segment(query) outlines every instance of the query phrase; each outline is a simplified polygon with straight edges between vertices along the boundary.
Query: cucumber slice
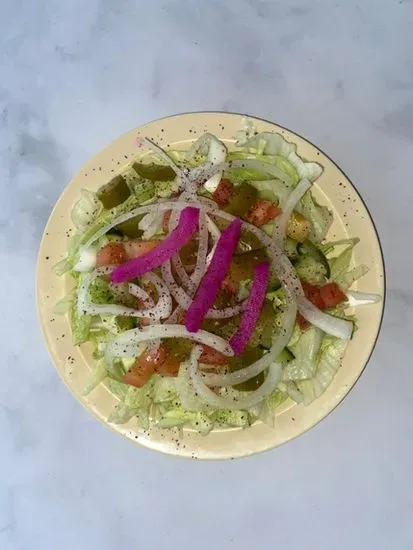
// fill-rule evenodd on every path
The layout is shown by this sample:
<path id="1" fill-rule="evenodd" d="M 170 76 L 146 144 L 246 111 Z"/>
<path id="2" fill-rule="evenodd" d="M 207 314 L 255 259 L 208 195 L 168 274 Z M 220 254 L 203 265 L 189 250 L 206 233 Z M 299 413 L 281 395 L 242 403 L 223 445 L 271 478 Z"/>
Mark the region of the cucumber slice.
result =
<path id="1" fill-rule="evenodd" d="M 324 284 L 327 280 L 327 270 L 324 264 L 316 259 L 310 255 L 302 255 L 299 259 L 295 264 L 295 269 L 299 278 L 309 283 L 316 284 Z"/>
<path id="2" fill-rule="evenodd" d="M 304 243 L 300 243 L 297 248 L 300 255 L 305 256 L 310 256 L 319 263 L 323 265 L 326 273 L 326 278 L 329 279 L 330 277 L 330 266 L 328 261 L 326 257 L 320 249 L 310 241 L 306 240 Z"/>

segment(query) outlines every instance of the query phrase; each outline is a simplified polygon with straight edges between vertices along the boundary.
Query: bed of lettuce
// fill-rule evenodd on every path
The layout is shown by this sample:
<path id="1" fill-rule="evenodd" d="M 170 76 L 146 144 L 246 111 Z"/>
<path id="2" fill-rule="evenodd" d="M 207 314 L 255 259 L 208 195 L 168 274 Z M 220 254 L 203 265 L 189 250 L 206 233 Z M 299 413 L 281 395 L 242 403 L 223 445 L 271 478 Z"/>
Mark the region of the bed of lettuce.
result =
<path id="1" fill-rule="evenodd" d="M 134 418 L 140 428 L 147 429 L 153 425 L 162 428 L 187 426 L 205 435 L 215 428 L 246 428 L 259 419 L 272 427 L 277 409 L 290 398 L 307 406 L 322 394 L 330 384 L 341 364 L 346 350 L 347 342 L 324 334 L 320 329 L 312 326 L 302 332 L 297 325 L 288 346 L 290 360 L 285 361 L 282 378 L 276 390 L 261 404 L 247 411 L 216 410 L 201 402 L 193 390 L 186 365 L 182 365 L 177 379 L 155 375 L 141 390 L 123 383 L 122 377 L 129 365 L 127 360 L 117 360 L 115 371 L 107 372 L 104 356 L 105 344 L 118 334 L 133 327 L 134 319 L 103 315 L 97 316 L 79 315 L 76 308 L 76 291 L 85 275 L 73 269 L 79 260 L 79 249 L 94 233 L 120 215 L 140 205 L 171 196 L 176 190 L 174 182 L 160 182 L 156 184 L 130 176 L 129 183 L 133 193 L 123 204 L 109 211 L 102 209 L 93 192 L 85 190 L 72 212 L 72 219 L 77 231 L 70 244 L 67 255 L 55 268 L 57 275 L 68 274 L 73 278 L 74 290 L 56 305 L 55 313 L 69 313 L 71 319 L 73 344 L 93 343 L 95 364 L 85 385 L 84 394 L 88 394 L 102 382 L 119 401 L 107 421 L 115 423 L 124 423 Z M 295 145 L 287 141 L 279 134 L 266 133 L 256 134 L 248 128 L 238 135 L 237 151 L 228 153 L 227 159 L 257 159 L 277 168 L 278 177 L 267 173 L 243 168 L 231 169 L 225 174 L 235 185 L 247 180 L 256 187 L 261 198 L 282 202 L 303 176 L 313 182 L 322 173 L 320 164 L 304 161 L 297 155 Z M 338 283 L 343 289 L 347 289 L 368 270 L 364 265 L 352 266 L 353 247 L 359 242 L 357 238 L 333 242 L 326 241 L 326 236 L 333 219 L 329 209 L 317 203 L 311 192 L 307 192 L 296 209 L 312 222 L 311 241 L 326 255 L 331 271 L 330 280 Z M 90 299 L 97 303 L 116 302 L 119 298 L 104 280 L 96 279 L 90 290 Z M 267 295 L 277 312 L 283 310 L 283 292 L 279 291 Z M 182 165 L 186 163 L 185 151 L 167 151 L 175 162 Z M 190 160 L 191 166 L 203 163 L 207 158 L 202 154 Z M 116 236 L 105 236 L 97 244 L 98 249 Z M 336 316 L 345 317 L 344 306 L 334 312 Z M 264 228 L 270 235 L 273 228 L 270 224 Z M 184 393 L 186 397 L 183 403 L 179 396 Z"/>

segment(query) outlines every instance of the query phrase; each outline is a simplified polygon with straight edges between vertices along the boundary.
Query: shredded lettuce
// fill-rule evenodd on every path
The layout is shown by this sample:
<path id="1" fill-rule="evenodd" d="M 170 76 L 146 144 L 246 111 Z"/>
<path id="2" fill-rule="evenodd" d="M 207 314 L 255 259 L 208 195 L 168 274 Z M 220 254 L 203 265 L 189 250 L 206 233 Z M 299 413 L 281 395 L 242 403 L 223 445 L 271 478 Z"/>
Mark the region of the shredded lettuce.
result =
<path id="1" fill-rule="evenodd" d="M 76 346 L 86 342 L 89 340 L 89 334 L 91 326 L 92 320 L 92 316 L 78 312 L 77 303 L 77 291 L 82 283 L 84 279 L 84 275 L 82 273 L 78 279 L 78 284 L 72 305 L 70 316 L 72 334 L 73 344 Z"/>
<path id="2" fill-rule="evenodd" d="M 323 331 L 311 325 L 307 330 L 303 332 L 295 343 L 289 347 L 294 356 L 294 360 L 287 363 L 283 370 L 282 381 L 309 379 L 314 375 L 317 367 L 318 356 L 323 338 Z"/>
<path id="3" fill-rule="evenodd" d="M 155 425 L 160 428 L 168 428 L 186 426 L 190 427 L 197 431 L 202 435 L 207 435 L 214 427 L 214 422 L 205 414 L 200 412 L 196 413 L 187 411 L 181 407 L 176 407 L 165 412 Z"/>
<path id="4" fill-rule="evenodd" d="M 99 359 L 95 364 L 92 370 L 90 370 L 82 395 L 87 395 L 95 389 L 100 383 L 104 381 L 108 374 L 106 368 L 104 359 Z"/>
<path id="5" fill-rule="evenodd" d="M 310 240 L 316 243 L 319 243 L 324 240 L 331 225 L 333 220 L 333 214 L 326 206 L 322 206 L 318 204 L 310 192 L 306 192 L 296 207 L 296 211 L 302 214 L 306 219 L 310 221 L 312 225 L 312 229 L 309 236 Z"/>
<path id="6" fill-rule="evenodd" d="M 122 424 L 126 423 L 138 415 L 139 411 L 138 409 L 134 409 L 127 406 L 123 403 L 118 403 L 114 408 L 108 418 L 108 422 L 116 424 Z"/>
<path id="7" fill-rule="evenodd" d="M 296 169 L 287 159 L 280 155 L 267 155 L 248 153 L 240 151 L 230 152 L 228 156 L 228 160 L 257 160 L 261 162 L 271 164 L 277 166 L 284 174 L 288 184 L 290 183 L 295 186 L 299 180 L 299 175 Z M 258 174 L 265 176 L 261 179 L 269 179 L 271 176 L 264 172 L 260 172 L 253 170 L 251 170 L 255 180 Z"/>
<path id="8" fill-rule="evenodd" d="M 153 187 L 155 191 L 156 196 L 162 198 L 168 198 L 170 197 L 179 190 L 179 185 L 176 179 L 172 181 L 159 181 L 153 182 Z"/>
<path id="9" fill-rule="evenodd" d="M 336 252 L 336 248 L 345 247 L 345 248 L 350 247 L 351 249 L 360 242 L 360 238 L 351 238 L 347 239 L 343 239 L 336 241 L 331 241 L 318 245 L 322 253 L 327 256 L 332 252 Z"/>
<path id="10" fill-rule="evenodd" d="M 251 419 L 249 414 L 247 411 L 231 410 L 217 410 L 211 415 L 214 420 L 218 425 L 226 427 L 238 427 L 245 428 L 251 426 Z"/>
<path id="11" fill-rule="evenodd" d="M 104 304 L 113 303 L 114 301 L 108 282 L 99 277 L 95 277 L 90 285 L 89 290 L 89 300 L 94 303 L 99 304 Z"/>
<path id="12" fill-rule="evenodd" d="M 316 372 L 312 378 L 304 380 L 297 380 L 293 382 L 289 382 L 285 385 L 287 392 L 292 399 L 299 403 L 309 404 L 321 395 L 325 391 L 332 381 L 342 362 L 348 342 L 344 340 L 326 336 L 323 340 Z"/>
<path id="13" fill-rule="evenodd" d="M 368 268 L 364 263 L 351 268 L 353 253 L 353 249 L 359 241 L 358 237 L 352 239 L 347 239 L 321 245 L 321 249 L 327 254 L 331 272 L 330 279 L 338 284 L 342 288 L 345 290 L 349 289 L 354 283 L 368 272 Z M 337 248 L 342 250 L 338 255 L 330 255 L 335 252 Z"/>
<path id="14" fill-rule="evenodd" d="M 276 411 L 288 398 L 288 394 L 283 392 L 277 387 L 272 394 L 270 394 L 264 402 L 260 404 L 251 411 L 253 417 L 261 421 L 270 427 L 273 428 L 275 424 L 275 415 Z"/>
<path id="15" fill-rule="evenodd" d="M 304 178 L 314 182 L 321 174 L 323 170 L 321 166 L 317 163 L 304 161 L 296 152 L 296 145 L 288 141 L 280 134 L 268 132 L 261 132 L 248 139 L 244 144 L 238 143 L 239 147 L 252 154 L 270 156 L 279 156 L 285 159 L 296 171 L 300 179 Z"/>
<path id="16" fill-rule="evenodd" d="M 70 312 L 73 304 L 74 298 L 74 293 L 72 290 L 70 293 L 65 296 L 54 305 L 53 309 L 53 313 L 57 315 L 62 315 L 67 313 Z"/>
<path id="17" fill-rule="evenodd" d="M 71 219 L 77 230 L 82 231 L 86 229 L 98 216 L 102 209 L 102 205 L 95 193 L 87 189 L 82 189 L 80 192 L 80 198 L 73 207 L 71 213 Z"/>
<path id="18" fill-rule="evenodd" d="M 341 275 L 336 281 L 339 286 L 345 290 L 349 289 L 353 284 L 355 282 L 368 273 L 369 269 L 364 263 L 355 267 L 349 271 Z"/>
<path id="19" fill-rule="evenodd" d="M 111 393 L 115 396 L 121 401 L 125 399 L 129 386 L 126 384 L 117 380 L 112 378 L 108 378 L 107 383 L 107 385 Z"/>
<path id="20" fill-rule="evenodd" d="M 132 188 L 138 203 L 140 205 L 149 201 L 155 197 L 155 193 L 156 189 L 152 181 L 145 179 L 139 179 L 133 184 Z"/>

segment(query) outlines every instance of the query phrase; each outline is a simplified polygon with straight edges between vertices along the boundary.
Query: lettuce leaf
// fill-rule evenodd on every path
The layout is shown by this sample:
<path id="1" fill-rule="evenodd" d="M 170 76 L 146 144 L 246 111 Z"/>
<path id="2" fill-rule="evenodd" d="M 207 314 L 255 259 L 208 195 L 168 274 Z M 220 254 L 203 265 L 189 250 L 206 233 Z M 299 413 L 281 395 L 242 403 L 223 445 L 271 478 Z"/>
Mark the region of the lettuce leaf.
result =
<path id="1" fill-rule="evenodd" d="M 268 132 L 261 132 L 247 140 L 245 143 L 239 145 L 240 148 L 252 154 L 270 156 L 280 156 L 290 163 L 297 173 L 300 180 L 304 178 L 312 182 L 316 180 L 321 175 L 323 168 L 318 163 L 305 161 L 296 153 L 296 145 L 286 140 L 281 134 Z"/>
<path id="2" fill-rule="evenodd" d="M 319 243 L 324 240 L 333 221 L 333 214 L 326 206 L 322 206 L 318 204 L 310 192 L 308 192 L 302 197 L 301 202 L 297 204 L 296 211 L 302 214 L 305 218 L 311 222 L 312 228 L 309 238 L 312 242 Z"/>
<path id="3" fill-rule="evenodd" d="M 97 194 L 87 189 L 82 189 L 80 192 L 80 199 L 73 205 L 71 212 L 71 219 L 77 230 L 83 231 L 95 220 L 102 210 L 102 204 L 97 197 Z"/>
<path id="4" fill-rule="evenodd" d="M 77 306 L 77 292 L 80 286 L 83 282 L 85 275 L 81 274 L 78 279 L 78 283 L 77 288 L 75 293 L 70 314 L 70 318 L 72 334 L 72 340 L 74 345 L 76 346 L 86 342 L 89 340 L 89 335 L 92 322 L 92 316 L 87 314 L 79 313 Z"/>
<path id="5" fill-rule="evenodd" d="M 303 403 L 307 405 L 311 403 L 316 399 L 328 388 L 341 365 L 348 343 L 347 341 L 331 337 L 325 337 L 322 344 L 316 372 L 312 378 L 304 380 L 299 380 L 292 382 L 287 382 L 286 387 L 288 393 L 292 399 L 299 403 Z"/>
<path id="6" fill-rule="evenodd" d="M 310 378 L 316 373 L 318 358 L 324 334 L 321 330 L 311 325 L 307 330 L 302 333 L 294 344 L 289 347 L 295 358 L 286 364 L 283 370 L 282 381 L 300 380 Z"/>

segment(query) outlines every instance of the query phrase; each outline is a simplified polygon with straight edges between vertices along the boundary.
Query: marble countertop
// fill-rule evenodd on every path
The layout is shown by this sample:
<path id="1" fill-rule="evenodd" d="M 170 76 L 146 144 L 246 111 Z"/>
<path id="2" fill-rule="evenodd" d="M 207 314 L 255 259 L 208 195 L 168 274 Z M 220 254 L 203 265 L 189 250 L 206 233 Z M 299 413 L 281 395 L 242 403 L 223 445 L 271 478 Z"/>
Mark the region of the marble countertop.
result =
<path id="1" fill-rule="evenodd" d="M 411 35 L 413 4 L 410 0 L 271 1 L 257 0 L 99 0 L 43 1 L 17 0 L 1 3 L 0 68 L 0 166 L 1 202 L 0 219 L 2 372 L 0 390 L 0 549 L 5 550 L 85 550 L 194 548 L 201 550 L 275 546 L 295 550 L 306 548 L 349 550 L 410 550 L 413 546 L 413 415 L 411 254 L 404 240 L 411 232 L 413 129 L 413 63 Z M 52 206 L 71 177 L 87 159 L 126 130 L 154 118 L 190 110 L 219 110 L 245 112 L 276 121 L 311 139 L 334 158 L 356 184 L 371 209 L 381 237 L 387 265 L 388 301 L 382 334 L 372 360 L 353 392 L 326 420 L 300 438 L 272 452 L 239 461 L 208 463 L 183 461 L 151 453 L 115 436 L 92 418 L 69 394 L 52 367 L 40 334 L 34 306 L 34 271 L 38 244 Z"/>

